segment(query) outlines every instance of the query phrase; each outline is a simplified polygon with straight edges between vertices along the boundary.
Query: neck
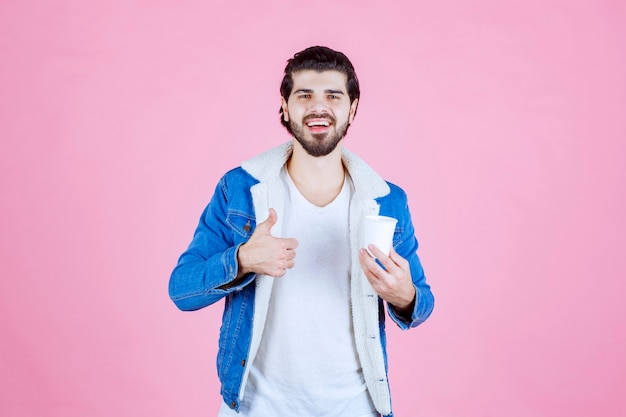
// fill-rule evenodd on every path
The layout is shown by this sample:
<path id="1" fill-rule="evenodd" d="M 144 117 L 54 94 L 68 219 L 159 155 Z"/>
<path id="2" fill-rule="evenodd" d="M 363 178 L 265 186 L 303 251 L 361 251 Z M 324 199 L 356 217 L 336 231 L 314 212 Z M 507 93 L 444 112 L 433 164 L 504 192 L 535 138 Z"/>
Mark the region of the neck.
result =
<path id="1" fill-rule="evenodd" d="M 341 143 L 328 155 L 320 157 L 314 157 L 308 154 L 297 141 L 294 141 L 293 153 L 287 163 L 287 169 L 294 183 L 303 196 L 309 200 L 312 204 L 319 206 L 324 206 L 333 201 L 342 189 L 345 177 L 345 172 L 341 158 L 342 152 L 341 147 Z"/>

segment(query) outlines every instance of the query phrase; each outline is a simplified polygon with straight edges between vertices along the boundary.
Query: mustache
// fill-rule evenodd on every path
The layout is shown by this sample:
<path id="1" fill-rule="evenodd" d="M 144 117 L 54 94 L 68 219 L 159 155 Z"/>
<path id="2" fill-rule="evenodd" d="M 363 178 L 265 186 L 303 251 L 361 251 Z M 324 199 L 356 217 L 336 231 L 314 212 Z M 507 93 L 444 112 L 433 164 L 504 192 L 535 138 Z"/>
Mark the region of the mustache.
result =
<path id="1" fill-rule="evenodd" d="M 331 115 L 324 113 L 320 113 L 322 114 L 310 114 L 304 117 L 303 119 L 303 123 L 307 123 L 309 121 L 313 119 L 321 119 L 330 121 L 333 124 L 335 124 L 335 118 Z"/>

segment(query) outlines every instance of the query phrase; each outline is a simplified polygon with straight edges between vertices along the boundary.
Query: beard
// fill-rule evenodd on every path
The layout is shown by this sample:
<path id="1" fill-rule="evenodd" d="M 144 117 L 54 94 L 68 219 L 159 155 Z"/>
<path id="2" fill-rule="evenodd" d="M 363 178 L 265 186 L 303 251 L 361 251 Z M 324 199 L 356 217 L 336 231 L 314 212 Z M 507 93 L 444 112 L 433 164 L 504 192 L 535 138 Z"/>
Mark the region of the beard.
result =
<path id="1" fill-rule="evenodd" d="M 326 156 L 335 150 L 342 138 L 346 135 L 349 125 L 348 121 L 341 125 L 333 132 L 320 133 L 316 134 L 308 132 L 305 126 L 308 119 L 320 117 L 315 115 L 310 115 L 304 119 L 302 125 L 297 124 L 290 119 L 288 123 L 292 134 L 295 138 L 309 155 L 316 157 Z M 333 117 L 324 116 L 322 117 L 331 120 L 333 127 L 335 121 Z"/>

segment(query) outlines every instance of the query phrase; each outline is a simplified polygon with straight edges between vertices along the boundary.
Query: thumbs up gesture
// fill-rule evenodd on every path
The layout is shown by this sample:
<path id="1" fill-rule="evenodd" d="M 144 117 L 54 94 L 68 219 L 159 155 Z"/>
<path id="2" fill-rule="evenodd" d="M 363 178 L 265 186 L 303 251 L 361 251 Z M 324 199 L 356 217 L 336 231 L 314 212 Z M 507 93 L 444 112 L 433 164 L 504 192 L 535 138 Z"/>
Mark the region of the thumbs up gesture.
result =
<path id="1" fill-rule="evenodd" d="M 238 256 L 239 267 L 238 278 L 250 273 L 262 274 L 274 277 L 279 277 L 284 275 L 287 269 L 294 267 L 295 250 L 298 245 L 297 239 L 291 238 L 276 238 L 271 235 L 271 229 L 276 224 L 278 217 L 274 209 L 270 208 L 269 213 L 269 217 L 262 223 L 258 224 L 249 240 L 244 244 L 239 247 Z"/>

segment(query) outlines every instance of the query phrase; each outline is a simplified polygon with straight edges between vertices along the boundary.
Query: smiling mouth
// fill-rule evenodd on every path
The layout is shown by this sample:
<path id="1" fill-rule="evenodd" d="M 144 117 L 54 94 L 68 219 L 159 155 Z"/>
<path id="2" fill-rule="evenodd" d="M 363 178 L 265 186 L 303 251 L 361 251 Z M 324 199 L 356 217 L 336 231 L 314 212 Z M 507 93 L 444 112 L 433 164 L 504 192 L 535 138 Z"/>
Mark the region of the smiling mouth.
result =
<path id="1" fill-rule="evenodd" d="M 314 120 L 316 121 L 311 121 L 306 123 L 307 126 L 310 127 L 328 127 L 330 126 L 330 122 L 325 120 Z"/>

